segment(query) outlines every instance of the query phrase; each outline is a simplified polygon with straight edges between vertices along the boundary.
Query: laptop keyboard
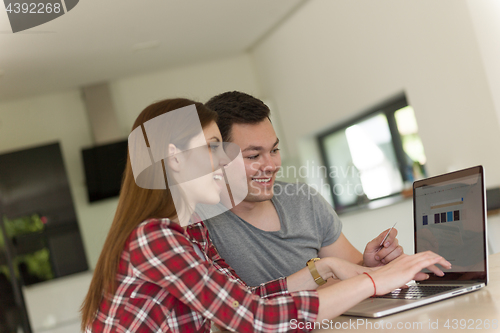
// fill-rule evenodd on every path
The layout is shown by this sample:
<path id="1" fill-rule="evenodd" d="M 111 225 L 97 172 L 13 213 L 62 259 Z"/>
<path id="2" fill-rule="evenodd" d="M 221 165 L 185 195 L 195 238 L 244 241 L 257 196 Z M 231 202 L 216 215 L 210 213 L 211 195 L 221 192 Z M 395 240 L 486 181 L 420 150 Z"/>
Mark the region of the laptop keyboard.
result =
<path id="1" fill-rule="evenodd" d="M 429 296 L 463 287 L 461 286 L 411 286 L 406 289 L 397 289 L 390 293 L 383 295 L 378 296 L 374 296 L 374 298 L 399 299 L 419 299 L 423 297 L 427 297 Z"/>

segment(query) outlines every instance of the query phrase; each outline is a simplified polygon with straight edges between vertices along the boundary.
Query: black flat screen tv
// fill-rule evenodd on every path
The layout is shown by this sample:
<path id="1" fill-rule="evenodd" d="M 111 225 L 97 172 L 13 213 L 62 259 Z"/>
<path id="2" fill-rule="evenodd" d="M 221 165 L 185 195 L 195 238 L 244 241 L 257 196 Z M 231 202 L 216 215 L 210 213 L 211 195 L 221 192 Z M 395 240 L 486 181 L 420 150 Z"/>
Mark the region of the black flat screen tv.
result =
<path id="1" fill-rule="evenodd" d="M 127 155 L 128 143 L 127 139 L 118 142 L 82 149 L 82 153 L 84 165 L 88 199 L 89 203 L 117 196 L 119 195 L 123 175 L 125 168 Z"/>

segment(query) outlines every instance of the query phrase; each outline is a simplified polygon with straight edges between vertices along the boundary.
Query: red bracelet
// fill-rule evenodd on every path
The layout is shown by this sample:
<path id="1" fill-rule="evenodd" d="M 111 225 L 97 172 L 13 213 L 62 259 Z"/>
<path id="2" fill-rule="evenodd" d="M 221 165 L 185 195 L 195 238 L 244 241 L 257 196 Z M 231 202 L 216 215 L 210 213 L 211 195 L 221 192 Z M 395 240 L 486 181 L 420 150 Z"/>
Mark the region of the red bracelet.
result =
<path id="1" fill-rule="evenodd" d="M 373 279 L 368 273 L 364 272 L 362 273 L 365 274 L 369 277 L 373 284 L 374 288 L 374 293 L 372 297 L 375 296 L 376 296 L 376 285 Z"/>

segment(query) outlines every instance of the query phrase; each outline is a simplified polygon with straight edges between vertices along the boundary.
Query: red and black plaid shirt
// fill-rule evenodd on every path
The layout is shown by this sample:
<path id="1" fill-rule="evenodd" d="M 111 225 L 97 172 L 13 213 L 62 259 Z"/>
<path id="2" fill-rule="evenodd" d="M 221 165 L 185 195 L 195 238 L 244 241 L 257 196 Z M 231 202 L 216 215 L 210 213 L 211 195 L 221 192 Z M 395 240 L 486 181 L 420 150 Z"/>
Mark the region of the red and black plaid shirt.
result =
<path id="1" fill-rule="evenodd" d="M 208 236 L 208 231 L 202 222 L 191 225 L 186 232 L 178 225 L 167 219 L 151 219 L 140 224 L 132 233 L 125 246 L 119 265 L 117 277 L 118 286 L 115 293 L 104 297 L 92 325 L 85 332 L 129 332 L 133 333 L 146 332 L 210 332 L 211 321 L 230 330 L 241 332 L 291 332 L 290 321 L 296 319 L 293 323 L 315 322 L 317 315 L 319 303 L 316 291 L 288 292 L 285 277 L 250 289 L 245 285 L 219 255 Z M 201 254 L 206 258 L 201 259 L 193 246 L 200 246 Z M 305 326 L 294 324 L 293 328 Z"/>

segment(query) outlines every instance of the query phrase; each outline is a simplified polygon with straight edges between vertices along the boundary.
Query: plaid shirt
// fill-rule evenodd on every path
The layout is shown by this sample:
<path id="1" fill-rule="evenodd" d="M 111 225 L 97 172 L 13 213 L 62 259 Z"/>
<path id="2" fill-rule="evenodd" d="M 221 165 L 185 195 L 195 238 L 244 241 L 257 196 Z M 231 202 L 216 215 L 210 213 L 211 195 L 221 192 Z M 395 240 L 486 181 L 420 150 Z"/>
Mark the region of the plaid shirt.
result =
<path id="1" fill-rule="evenodd" d="M 208 237 L 208 231 L 202 222 L 191 225 L 186 232 L 178 225 L 167 219 L 151 219 L 140 224 L 132 233 L 125 246 L 119 265 L 117 276 L 117 289 L 114 295 L 106 295 L 103 299 L 92 325 L 85 332 L 135 332 L 210 332 L 211 321 L 230 330 L 240 332 L 291 332 L 290 321 L 296 319 L 295 323 L 315 322 L 317 315 L 319 302 L 316 291 L 287 292 L 286 277 L 252 288 L 247 287 L 219 255 Z M 195 251 L 194 246 L 199 246 L 203 259 Z M 293 328 L 305 325 L 293 325 Z"/>

